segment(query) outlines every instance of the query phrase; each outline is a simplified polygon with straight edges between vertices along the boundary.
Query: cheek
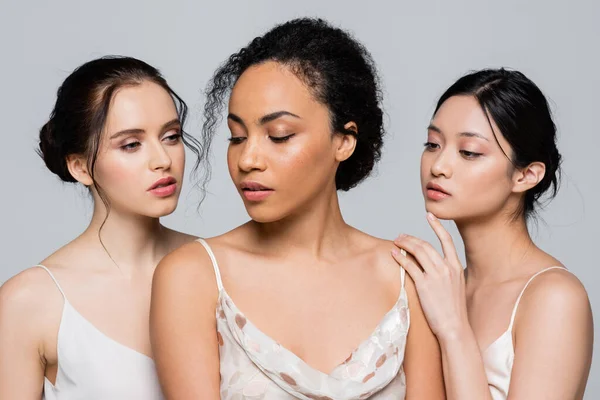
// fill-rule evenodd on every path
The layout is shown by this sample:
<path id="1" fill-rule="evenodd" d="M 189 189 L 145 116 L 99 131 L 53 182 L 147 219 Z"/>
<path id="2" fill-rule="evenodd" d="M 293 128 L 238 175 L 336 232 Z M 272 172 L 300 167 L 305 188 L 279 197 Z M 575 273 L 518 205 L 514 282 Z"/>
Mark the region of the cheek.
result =
<path id="1" fill-rule="evenodd" d="M 288 171 L 291 173 L 298 173 L 305 174 L 308 166 L 313 165 L 318 158 L 317 149 L 313 148 L 309 145 L 309 146 L 297 144 L 288 146 L 283 152 L 277 153 L 275 157 L 273 158 L 279 169 Z"/>
<path id="2" fill-rule="evenodd" d="M 238 166 L 239 154 L 238 148 L 230 145 L 227 150 L 227 163 L 230 176 L 233 178 L 238 170 Z"/>
<path id="3" fill-rule="evenodd" d="M 185 167 L 185 149 L 183 143 L 179 143 L 179 144 L 175 146 L 171 146 L 166 149 L 171 159 L 171 169 L 172 169 L 178 172 L 182 172 Z"/>
<path id="4" fill-rule="evenodd" d="M 331 140 L 323 133 L 323 137 L 313 138 L 309 141 L 299 142 L 291 144 L 281 153 L 277 155 L 276 162 L 278 166 L 278 172 L 289 184 L 294 186 L 296 191 L 297 183 L 301 181 L 306 188 L 306 194 L 313 195 L 316 188 L 321 188 L 335 176 L 335 169 L 336 163 Z"/>
<path id="5" fill-rule="evenodd" d="M 427 178 L 429 177 L 431 169 L 431 154 L 426 152 L 423 152 L 421 158 L 420 166 L 420 170 L 421 182 L 423 185 L 426 184 Z"/>
<path id="6" fill-rule="evenodd" d="M 489 162 L 491 163 L 481 163 L 478 165 L 475 163 L 469 167 L 468 163 L 462 170 L 459 181 L 460 191 L 463 195 L 465 199 L 469 199 L 483 205 L 487 205 L 497 204 L 504 202 L 510 193 L 510 188 L 511 182 L 504 165 L 499 165 L 499 163 Z"/>
<path id="7" fill-rule="evenodd" d="M 102 190 L 111 194 L 111 197 L 119 196 L 126 193 L 130 193 L 133 188 L 137 188 L 140 184 L 140 178 L 142 175 L 142 171 L 139 166 L 135 156 L 127 154 L 123 155 L 116 155 L 110 151 L 97 159 L 95 170 L 95 177 Z"/>

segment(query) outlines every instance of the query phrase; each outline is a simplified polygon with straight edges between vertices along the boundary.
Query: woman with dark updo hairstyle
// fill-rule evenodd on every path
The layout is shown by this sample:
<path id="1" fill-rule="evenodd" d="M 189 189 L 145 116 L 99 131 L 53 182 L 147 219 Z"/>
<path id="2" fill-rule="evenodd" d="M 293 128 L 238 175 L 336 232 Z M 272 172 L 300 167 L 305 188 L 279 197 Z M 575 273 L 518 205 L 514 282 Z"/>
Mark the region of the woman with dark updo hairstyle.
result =
<path id="1" fill-rule="evenodd" d="M 162 226 L 158 219 L 175 211 L 183 180 L 185 157 L 184 142 L 200 157 L 202 150 L 198 142 L 183 132 L 187 109 L 186 105 L 169 86 L 158 70 L 142 61 L 127 57 L 105 57 L 85 63 L 68 76 L 58 90 L 56 102 L 49 121 L 40 130 L 39 153 L 49 170 L 65 182 L 80 183 L 89 189 L 94 205 L 91 222 L 82 234 L 34 267 L 26 270 L 6 282 L 0 289 L 0 399 L 105 400 L 162 399 L 151 351 L 148 322 L 151 282 L 155 267 L 163 256 L 195 238 Z"/>
<path id="2" fill-rule="evenodd" d="M 353 188 L 369 175 L 380 156 L 384 133 L 380 88 L 375 66 L 367 50 L 348 33 L 317 19 L 296 19 L 275 27 L 233 55 L 217 70 L 209 85 L 205 112 L 204 135 L 214 136 L 224 104 L 228 100 L 227 122 L 230 134 L 227 158 L 230 175 L 252 220 L 218 237 L 187 244 L 166 257 L 159 265 L 154 278 L 151 314 L 152 344 L 164 393 L 171 399 L 397 399 L 444 399 L 439 347 L 425 320 L 412 282 L 390 255 L 394 243 L 372 237 L 346 224 L 339 209 L 338 192 Z"/>
<path id="3" fill-rule="evenodd" d="M 535 215 L 546 195 L 549 199 L 557 193 L 561 160 L 556 144 L 556 130 L 546 98 L 538 87 L 520 72 L 503 69 L 475 71 L 461 78 L 441 96 L 427 130 L 427 139 L 421 161 L 421 179 L 428 221 L 440 240 L 443 250 L 442 256 L 428 242 L 406 235 L 395 240 L 398 247 L 413 255 L 416 262 L 395 251 L 395 257 L 414 279 L 427 318 L 441 345 L 447 394 L 451 400 L 550 400 L 583 399 L 592 357 L 593 325 L 589 301 L 583 285 L 556 259 L 535 245 L 528 231 L 527 220 Z M 454 220 L 465 245 L 466 267 L 464 271 L 450 236 L 438 219 Z"/>

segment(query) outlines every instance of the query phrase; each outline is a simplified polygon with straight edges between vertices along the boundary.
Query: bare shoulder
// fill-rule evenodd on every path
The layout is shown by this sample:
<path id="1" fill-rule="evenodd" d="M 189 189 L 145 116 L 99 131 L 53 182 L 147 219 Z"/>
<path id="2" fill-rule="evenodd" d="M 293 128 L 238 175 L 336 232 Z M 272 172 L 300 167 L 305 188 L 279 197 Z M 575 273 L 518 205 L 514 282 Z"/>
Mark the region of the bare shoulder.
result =
<path id="1" fill-rule="evenodd" d="M 4 283 L 0 288 L 0 302 L 3 307 L 8 304 L 20 307 L 34 307 L 44 303 L 53 297 L 61 297 L 59 291 L 48 273 L 40 267 L 31 267 L 14 276 Z"/>
<path id="2" fill-rule="evenodd" d="M 200 242 L 194 241 L 184 244 L 164 257 L 160 262 L 156 268 L 153 279 L 153 292 L 166 290 L 168 292 L 179 291 L 181 290 L 191 292 L 199 291 L 203 293 L 209 293 L 216 296 L 217 290 L 216 278 L 210 256 Z"/>
<path id="3" fill-rule="evenodd" d="M 392 240 L 383 239 L 371 236 L 370 235 L 373 245 L 373 250 L 386 266 L 391 269 L 397 272 L 400 270 L 400 266 L 393 258 L 391 254 L 392 250 L 399 250 Z M 415 291 L 414 284 L 409 274 L 405 272 L 405 285 Z M 411 258 L 414 261 L 416 261 L 411 254 L 407 254 L 407 257 Z"/>
<path id="4" fill-rule="evenodd" d="M 591 321 L 591 309 L 588 295 L 583 285 L 575 275 L 564 269 L 557 268 L 542 273 L 534 279 L 524 293 L 519 306 L 519 314 L 523 320 L 551 323 L 557 322 L 564 323 L 568 320 L 577 323 L 576 321 Z"/>
<path id="5" fill-rule="evenodd" d="M 539 275 L 532 281 L 523 296 L 523 301 L 536 302 L 563 303 L 567 306 L 580 305 L 586 304 L 589 302 L 587 293 L 584 286 L 576 276 L 572 273 L 563 268 L 557 268 L 547 271 Z"/>
<path id="6" fill-rule="evenodd" d="M 64 299 L 47 272 L 40 267 L 32 267 L 21 272 L 10 279 L 0 287 L 0 325 L 10 324 L 16 327 L 25 329 L 32 328 L 37 332 L 43 332 L 48 323 L 56 322 L 60 317 Z"/>

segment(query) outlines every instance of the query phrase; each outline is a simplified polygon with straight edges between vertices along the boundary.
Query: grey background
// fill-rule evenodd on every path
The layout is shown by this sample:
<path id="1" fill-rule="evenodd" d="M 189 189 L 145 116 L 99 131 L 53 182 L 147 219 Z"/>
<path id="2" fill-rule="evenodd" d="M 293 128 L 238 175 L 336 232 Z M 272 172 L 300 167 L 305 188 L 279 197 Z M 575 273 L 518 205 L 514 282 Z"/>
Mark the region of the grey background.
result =
<path id="1" fill-rule="evenodd" d="M 562 1 L 423 1 L 417 2 L 377 1 L 361 2 L 306 0 L 300 2 L 270 1 L 123 1 L 34 1 L 0 0 L 0 120 L 2 132 L 0 150 L 0 204 L 2 211 L 0 283 L 43 258 L 84 230 L 91 214 L 91 202 L 82 189 L 56 181 L 34 152 L 38 131 L 52 109 L 57 87 L 74 67 L 92 58 L 107 54 L 123 54 L 138 57 L 160 68 L 176 91 L 189 103 L 192 112 L 187 131 L 198 133 L 202 89 L 216 66 L 228 55 L 276 23 L 301 15 L 321 16 L 354 32 L 372 53 L 380 69 L 385 88 L 385 105 L 389 132 L 382 161 L 373 177 L 351 192 L 341 196 L 342 209 L 348 222 L 376 236 L 392 238 L 402 231 L 435 241 L 424 219 L 424 208 L 419 186 L 419 159 L 425 137 L 425 130 L 438 95 L 460 75 L 474 68 L 507 66 L 518 68 L 534 80 L 551 99 L 560 133 L 559 147 L 564 157 L 564 183 L 558 196 L 542 214 L 543 219 L 533 231 L 539 245 L 563 261 L 585 283 L 594 309 L 600 309 L 600 282 L 595 248 L 600 237 L 598 154 L 600 143 L 597 120 L 600 61 L 600 2 L 591 0 Z M 200 213 L 196 212 L 198 196 L 187 185 L 176 213 L 164 219 L 169 227 L 204 236 L 219 234 L 247 220 L 243 205 L 230 182 L 225 163 L 226 134 L 224 125 L 213 149 L 213 178 Z M 597 344 L 586 399 L 600 399 L 600 349 Z"/>

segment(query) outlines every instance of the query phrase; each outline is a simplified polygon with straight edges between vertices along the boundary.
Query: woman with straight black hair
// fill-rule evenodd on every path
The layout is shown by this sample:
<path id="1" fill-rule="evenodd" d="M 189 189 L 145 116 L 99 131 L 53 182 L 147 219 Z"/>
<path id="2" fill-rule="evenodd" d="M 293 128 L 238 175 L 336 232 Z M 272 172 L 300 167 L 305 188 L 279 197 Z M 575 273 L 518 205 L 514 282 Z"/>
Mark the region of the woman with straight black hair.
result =
<path id="1" fill-rule="evenodd" d="M 441 346 L 447 395 L 451 400 L 530 400 L 534 399 L 553 400 L 582 399 L 588 376 L 592 357 L 593 325 L 589 301 L 582 283 L 556 259 L 535 245 L 528 231 L 527 220 L 533 217 L 545 195 L 554 196 L 558 187 L 561 157 L 556 146 L 556 130 L 546 98 L 537 86 L 520 72 L 501 69 L 477 71 L 461 78 L 441 96 L 427 131 L 427 140 L 421 161 L 421 179 L 429 223 L 441 241 L 444 255 L 439 254 L 428 242 L 402 234 L 396 241 L 397 246 L 416 257 L 416 263 L 395 249 L 393 255 L 413 278 L 426 316 Z M 454 220 L 465 245 L 466 267 L 464 271 L 450 236 L 438 219 Z"/>

